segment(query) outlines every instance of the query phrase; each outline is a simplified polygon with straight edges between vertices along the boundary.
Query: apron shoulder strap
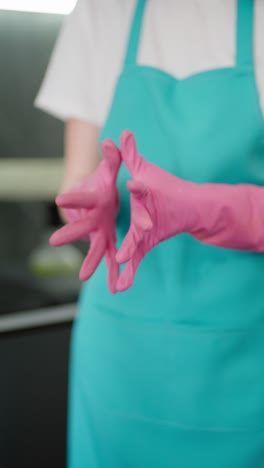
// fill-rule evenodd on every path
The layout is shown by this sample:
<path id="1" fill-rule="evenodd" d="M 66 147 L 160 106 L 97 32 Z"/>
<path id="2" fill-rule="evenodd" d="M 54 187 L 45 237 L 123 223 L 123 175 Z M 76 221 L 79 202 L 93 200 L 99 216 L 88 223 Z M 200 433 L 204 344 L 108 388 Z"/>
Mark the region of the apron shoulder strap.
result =
<path id="1" fill-rule="evenodd" d="M 144 13 L 147 0 L 138 0 L 136 6 L 134 16 L 132 23 L 128 41 L 128 45 L 125 60 L 125 65 L 135 65 L 137 61 L 137 55 L 139 47 L 141 32 L 142 25 L 144 17 Z"/>
<path id="2" fill-rule="evenodd" d="M 236 63 L 238 67 L 243 67 L 254 66 L 254 0 L 237 0 L 237 33 L 236 56 Z"/>
<path id="3" fill-rule="evenodd" d="M 254 66 L 254 0 L 237 0 L 237 31 L 236 54 L 236 62 L 237 66 Z M 144 14 L 147 0 L 138 0 L 137 2 L 129 36 L 125 62 L 126 65 L 135 65 L 137 60 L 137 56 L 139 45 Z"/>

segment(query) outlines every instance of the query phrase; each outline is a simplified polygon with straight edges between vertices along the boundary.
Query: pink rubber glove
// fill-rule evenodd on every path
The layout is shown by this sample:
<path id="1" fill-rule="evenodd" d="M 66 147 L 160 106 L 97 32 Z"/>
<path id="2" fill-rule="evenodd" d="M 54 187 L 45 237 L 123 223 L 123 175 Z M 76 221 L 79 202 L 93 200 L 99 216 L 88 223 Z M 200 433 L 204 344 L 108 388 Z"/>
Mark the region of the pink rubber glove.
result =
<path id="1" fill-rule="evenodd" d="M 50 241 L 51 245 L 56 246 L 61 246 L 82 239 L 90 239 L 90 247 L 87 255 L 83 263 L 80 273 L 80 280 L 83 281 L 90 278 L 105 255 L 108 269 L 108 282 L 109 288 L 112 293 L 116 292 L 116 284 L 119 273 L 119 266 L 116 260 L 116 238 L 115 221 L 119 206 L 118 197 L 118 192 L 116 186 L 116 181 L 121 161 L 120 152 L 113 142 L 107 140 L 102 145 L 104 158 L 97 168 L 95 174 L 85 179 L 71 190 L 69 193 L 62 194 L 57 197 L 56 203 L 59 207 L 64 208 L 68 224 L 60 229 L 51 236 Z"/>
<path id="2" fill-rule="evenodd" d="M 180 233 L 188 233 L 203 243 L 232 249 L 264 252 L 264 191 L 262 187 L 250 185 L 198 184 L 187 182 L 176 177 L 147 161 L 138 153 L 133 133 L 126 131 L 121 136 L 121 157 L 133 179 L 127 185 L 131 195 L 131 226 L 116 257 L 118 262 L 127 264 L 117 283 L 117 291 L 123 291 L 129 288 L 133 283 L 136 271 L 141 261 L 148 252 L 159 243 Z"/>

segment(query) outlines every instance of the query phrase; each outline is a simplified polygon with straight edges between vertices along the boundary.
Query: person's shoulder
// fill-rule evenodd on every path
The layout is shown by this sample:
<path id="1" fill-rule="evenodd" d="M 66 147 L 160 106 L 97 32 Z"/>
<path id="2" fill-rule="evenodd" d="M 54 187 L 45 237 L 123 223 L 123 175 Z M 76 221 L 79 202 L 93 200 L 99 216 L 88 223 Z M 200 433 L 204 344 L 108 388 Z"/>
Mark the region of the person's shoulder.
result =
<path id="1" fill-rule="evenodd" d="M 264 1 L 262 0 L 255 0 L 255 9 L 256 21 L 259 26 L 261 26 L 261 32 L 264 36 Z"/>
<path id="2" fill-rule="evenodd" d="M 89 8 L 91 13 L 101 22 L 107 30 L 115 28 L 119 25 L 119 29 L 122 29 L 122 26 L 126 25 L 127 26 L 130 21 L 136 2 L 136 0 L 82 0 L 89 4 Z"/>
<path id="3" fill-rule="evenodd" d="M 117 16 L 121 18 L 128 15 L 129 16 L 133 10 L 136 4 L 136 0 L 78 0 L 75 6 L 75 11 L 79 11 L 86 15 L 91 16 L 94 18 L 101 18 L 101 20 L 108 20 L 114 16 L 115 18 L 117 14 Z"/>
<path id="4" fill-rule="evenodd" d="M 103 43 L 111 41 L 109 45 L 113 47 L 118 35 L 120 41 L 124 40 L 126 34 L 130 25 L 133 13 L 137 0 L 78 0 L 74 9 L 67 21 L 83 31 L 85 38 L 96 41 L 99 47 Z"/>
<path id="5" fill-rule="evenodd" d="M 108 63 L 108 56 L 119 62 L 124 52 L 124 48 L 126 44 L 135 7 L 138 0 L 79 0 L 76 6 L 79 11 L 80 20 L 82 23 L 82 28 L 85 38 L 96 45 L 98 60 L 102 57 Z"/>

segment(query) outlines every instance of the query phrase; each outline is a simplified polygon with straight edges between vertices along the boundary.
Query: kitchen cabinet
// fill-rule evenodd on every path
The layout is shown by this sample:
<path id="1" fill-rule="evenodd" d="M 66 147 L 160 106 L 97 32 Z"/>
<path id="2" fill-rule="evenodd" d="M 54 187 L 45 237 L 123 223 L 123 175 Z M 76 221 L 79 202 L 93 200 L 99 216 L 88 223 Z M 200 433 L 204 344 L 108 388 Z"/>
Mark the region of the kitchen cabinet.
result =
<path id="1" fill-rule="evenodd" d="M 65 468 L 66 458 L 66 430 L 67 410 L 68 366 L 70 342 L 70 334 L 75 311 L 75 305 L 69 305 L 41 310 L 19 313 L 0 317 L 0 464 L 1 468 L 16 468 L 29 467 L 45 468 L 50 467 Z"/>

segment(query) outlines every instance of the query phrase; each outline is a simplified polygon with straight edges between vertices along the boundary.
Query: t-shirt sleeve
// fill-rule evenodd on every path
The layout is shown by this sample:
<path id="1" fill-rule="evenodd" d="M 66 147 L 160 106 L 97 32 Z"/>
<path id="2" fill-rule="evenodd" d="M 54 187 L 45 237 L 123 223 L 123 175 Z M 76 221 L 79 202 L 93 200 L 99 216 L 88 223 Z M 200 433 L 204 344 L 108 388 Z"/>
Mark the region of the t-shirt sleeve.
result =
<path id="1" fill-rule="evenodd" d="M 59 35 L 40 89 L 35 101 L 36 106 L 60 119 L 65 120 L 72 118 L 76 118 L 97 124 L 101 124 L 100 105 L 97 99 L 97 81 L 98 67 L 96 57 L 98 52 L 96 44 L 97 36 L 96 32 L 95 11 L 98 0 L 79 0 L 72 13 L 66 19 Z"/>

